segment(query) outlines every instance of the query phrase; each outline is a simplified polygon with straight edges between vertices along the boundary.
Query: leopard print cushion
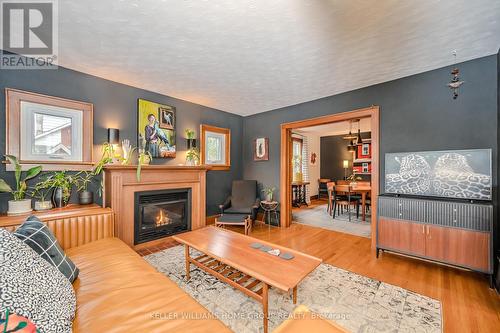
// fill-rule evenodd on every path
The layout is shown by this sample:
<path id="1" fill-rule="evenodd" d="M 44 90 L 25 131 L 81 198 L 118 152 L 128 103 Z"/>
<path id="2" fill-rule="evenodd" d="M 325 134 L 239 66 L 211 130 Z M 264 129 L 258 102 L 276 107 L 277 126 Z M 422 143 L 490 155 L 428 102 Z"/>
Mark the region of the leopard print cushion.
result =
<path id="1" fill-rule="evenodd" d="M 48 333 L 55 332 L 60 333 L 72 331 L 72 323 L 76 309 L 76 296 L 71 284 L 68 280 L 60 271 L 45 260 L 32 249 L 5 229 L 0 228 L 0 312 L 4 312 L 8 309 L 10 313 L 25 317 L 32 321 L 40 331 Z"/>

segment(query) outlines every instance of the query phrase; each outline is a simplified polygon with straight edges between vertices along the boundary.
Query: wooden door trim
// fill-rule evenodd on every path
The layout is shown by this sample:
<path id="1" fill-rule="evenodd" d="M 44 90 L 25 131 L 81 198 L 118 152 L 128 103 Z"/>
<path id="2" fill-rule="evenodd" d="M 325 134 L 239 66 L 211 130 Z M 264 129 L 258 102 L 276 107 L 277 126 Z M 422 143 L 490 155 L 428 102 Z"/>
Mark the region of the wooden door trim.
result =
<path id="1" fill-rule="evenodd" d="M 371 215 L 371 239 L 372 249 L 376 248 L 377 205 L 377 199 L 379 192 L 379 116 L 380 106 L 373 106 L 320 117 L 281 124 L 280 185 L 280 194 L 281 208 L 280 227 L 289 227 L 291 224 L 291 167 L 290 159 L 291 149 L 291 133 L 293 129 L 304 127 L 314 126 L 343 121 L 347 121 L 352 119 L 367 118 L 371 119 L 372 169 L 372 175 L 371 180 L 372 184 Z"/>

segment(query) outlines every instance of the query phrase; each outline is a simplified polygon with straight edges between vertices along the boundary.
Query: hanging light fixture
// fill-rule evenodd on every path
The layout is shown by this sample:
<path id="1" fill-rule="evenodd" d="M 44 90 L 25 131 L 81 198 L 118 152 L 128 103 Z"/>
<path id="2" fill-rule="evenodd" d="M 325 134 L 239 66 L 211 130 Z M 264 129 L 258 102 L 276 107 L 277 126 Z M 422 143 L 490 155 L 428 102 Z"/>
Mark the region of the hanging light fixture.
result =
<path id="1" fill-rule="evenodd" d="M 349 134 L 343 137 L 343 139 L 348 140 L 352 142 L 352 140 L 356 139 L 357 137 L 356 135 L 352 134 L 352 124 L 353 120 L 349 121 Z"/>
<path id="2" fill-rule="evenodd" d="M 350 152 L 355 152 L 356 150 L 356 145 L 355 145 L 353 140 L 352 139 L 347 147 L 347 150 Z"/>
<path id="3" fill-rule="evenodd" d="M 357 141 L 357 145 L 361 145 L 363 142 L 361 137 L 360 126 L 360 119 L 357 120 L 358 126 Z"/>
<path id="4" fill-rule="evenodd" d="M 458 90 L 459 88 L 465 81 L 460 80 L 459 75 L 459 71 L 458 67 L 456 67 L 452 69 L 451 73 L 452 77 L 451 81 L 447 85 L 453 92 L 453 99 L 457 99 L 458 95 Z M 457 53 L 455 49 L 452 53 L 454 57 L 455 61 L 455 67 L 456 65 L 456 59 Z"/>

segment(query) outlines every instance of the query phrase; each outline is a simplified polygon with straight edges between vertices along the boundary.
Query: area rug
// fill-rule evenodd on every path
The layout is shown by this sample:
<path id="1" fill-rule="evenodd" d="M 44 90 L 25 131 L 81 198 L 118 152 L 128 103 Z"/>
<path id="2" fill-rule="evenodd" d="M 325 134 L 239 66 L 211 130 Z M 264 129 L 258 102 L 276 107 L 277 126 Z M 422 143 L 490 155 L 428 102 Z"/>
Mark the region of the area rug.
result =
<path id="1" fill-rule="evenodd" d="M 323 204 L 309 209 L 303 209 L 292 212 L 292 218 L 293 222 L 322 228 L 369 238 L 371 235 L 371 222 L 369 213 L 366 216 L 366 220 L 364 223 L 361 218 L 361 212 L 359 218 L 356 218 L 356 214 L 355 210 L 351 210 L 351 220 L 350 222 L 348 213 L 344 210 L 344 214 L 341 214 L 333 219 L 327 212 L 327 204 Z"/>
<path id="2" fill-rule="evenodd" d="M 298 304 L 304 304 L 314 312 L 334 321 L 351 332 L 442 332 L 441 303 L 437 300 L 391 285 L 375 280 L 326 264 L 321 264 L 318 268 L 302 281 L 298 288 Z M 191 266 L 191 280 L 185 281 L 185 266 L 183 246 L 176 246 L 144 257 L 149 263 L 177 284 L 232 330 L 239 333 L 252 332 L 263 332 L 262 313 L 262 305 L 249 297 L 192 265 Z M 271 288 L 269 297 L 269 331 L 271 332 L 288 317 L 295 307 L 289 294 Z M 197 251 L 192 251 L 191 256 L 196 255 Z"/>

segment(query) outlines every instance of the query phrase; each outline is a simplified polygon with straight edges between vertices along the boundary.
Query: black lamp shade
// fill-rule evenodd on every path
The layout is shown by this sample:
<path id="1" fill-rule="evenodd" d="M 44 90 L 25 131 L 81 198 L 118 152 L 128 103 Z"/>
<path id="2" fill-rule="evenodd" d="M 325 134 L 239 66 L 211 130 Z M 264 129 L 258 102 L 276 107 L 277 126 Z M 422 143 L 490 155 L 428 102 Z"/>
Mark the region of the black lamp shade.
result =
<path id="1" fill-rule="evenodd" d="M 119 142 L 119 130 L 115 128 L 108 128 L 108 143 L 113 144 L 118 144 Z"/>
<path id="2" fill-rule="evenodd" d="M 356 147 L 351 139 L 349 146 L 348 144 L 347 149 L 350 152 L 354 152 L 356 151 Z"/>
<path id="3" fill-rule="evenodd" d="M 196 139 L 187 139 L 187 148 L 189 149 L 196 148 Z"/>

